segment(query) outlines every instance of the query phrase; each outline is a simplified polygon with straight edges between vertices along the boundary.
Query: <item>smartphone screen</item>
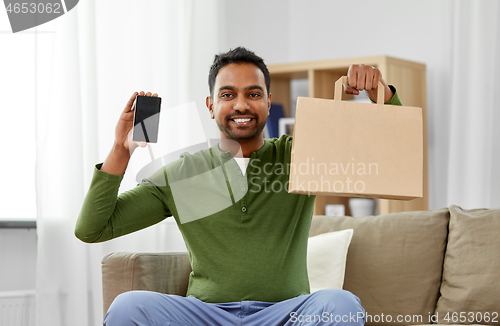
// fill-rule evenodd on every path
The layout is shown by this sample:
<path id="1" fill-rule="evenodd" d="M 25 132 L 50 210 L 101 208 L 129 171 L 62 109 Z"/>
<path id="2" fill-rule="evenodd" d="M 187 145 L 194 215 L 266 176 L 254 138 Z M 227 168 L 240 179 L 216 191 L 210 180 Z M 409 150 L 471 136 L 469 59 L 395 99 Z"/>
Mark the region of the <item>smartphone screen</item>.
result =
<path id="1" fill-rule="evenodd" d="M 160 97 L 143 96 L 137 95 L 136 100 L 136 104 L 134 116 L 133 137 L 133 141 L 141 141 L 151 143 L 157 143 L 160 111 L 161 101 Z"/>

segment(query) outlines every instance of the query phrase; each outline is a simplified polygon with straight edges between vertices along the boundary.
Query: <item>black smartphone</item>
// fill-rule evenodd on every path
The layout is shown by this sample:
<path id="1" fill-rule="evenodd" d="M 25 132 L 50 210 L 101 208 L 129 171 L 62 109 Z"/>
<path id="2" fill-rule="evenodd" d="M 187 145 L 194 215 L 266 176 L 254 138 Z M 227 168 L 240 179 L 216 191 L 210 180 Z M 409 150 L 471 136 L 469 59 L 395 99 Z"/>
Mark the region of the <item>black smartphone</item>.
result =
<path id="1" fill-rule="evenodd" d="M 161 98 L 159 97 L 143 96 L 137 95 L 134 115 L 133 132 L 133 141 L 140 141 L 150 143 L 157 143 L 159 121 L 161 102 Z"/>

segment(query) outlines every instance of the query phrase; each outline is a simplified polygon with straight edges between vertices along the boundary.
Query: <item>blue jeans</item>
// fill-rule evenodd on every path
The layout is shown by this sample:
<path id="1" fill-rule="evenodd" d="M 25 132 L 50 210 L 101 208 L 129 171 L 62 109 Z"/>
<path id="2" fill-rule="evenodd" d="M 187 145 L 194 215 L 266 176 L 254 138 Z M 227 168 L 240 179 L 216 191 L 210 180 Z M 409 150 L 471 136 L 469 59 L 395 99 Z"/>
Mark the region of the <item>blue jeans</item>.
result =
<path id="1" fill-rule="evenodd" d="M 312 294 L 300 296 L 276 303 L 253 301 L 248 301 L 225 303 L 205 303 L 192 296 L 184 297 L 173 295 L 169 295 L 146 291 L 132 291 L 121 294 L 114 300 L 104 319 L 103 325 L 108 326 L 148 325 L 161 326 L 271 326 L 284 325 L 288 326 L 311 325 L 364 325 L 364 311 L 358 298 L 348 291 L 332 289 L 318 291 Z"/>

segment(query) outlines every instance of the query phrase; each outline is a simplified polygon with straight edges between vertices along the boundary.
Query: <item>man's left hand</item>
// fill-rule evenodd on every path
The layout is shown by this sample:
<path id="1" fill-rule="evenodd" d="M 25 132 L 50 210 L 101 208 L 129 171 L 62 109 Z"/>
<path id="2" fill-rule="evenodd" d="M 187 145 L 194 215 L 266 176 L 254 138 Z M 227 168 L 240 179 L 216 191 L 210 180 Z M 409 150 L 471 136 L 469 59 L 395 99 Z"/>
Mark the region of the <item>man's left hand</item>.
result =
<path id="1" fill-rule="evenodd" d="M 383 84 L 384 88 L 384 95 L 385 93 L 384 103 L 388 102 L 392 98 L 393 94 L 392 90 L 388 86 L 383 79 L 381 73 L 379 69 L 372 66 L 362 64 L 356 65 L 351 65 L 348 70 L 348 84 L 345 88 L 345 93 L 350 94 L 359 95 L 359 91 L 366 90 L 370 98 L 373 102 L 377 102 L 377 93 L 378 89 L 379 81 Z"/>

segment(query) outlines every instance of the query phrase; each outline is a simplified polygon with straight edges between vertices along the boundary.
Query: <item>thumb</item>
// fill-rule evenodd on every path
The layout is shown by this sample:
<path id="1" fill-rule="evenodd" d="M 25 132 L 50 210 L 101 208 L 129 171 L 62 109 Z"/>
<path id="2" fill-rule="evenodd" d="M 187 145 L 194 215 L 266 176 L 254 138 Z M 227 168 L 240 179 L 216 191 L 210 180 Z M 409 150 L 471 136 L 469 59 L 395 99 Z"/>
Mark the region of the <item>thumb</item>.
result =
<path id="1" fill-rule="evenodd" d="M 348 86 L 350 85 L 344 84 L 345 88 L 345 92 L 346 94 L 350 94 L 359 95 L 359 90 L 358 90 L 355 88 Z"/>

